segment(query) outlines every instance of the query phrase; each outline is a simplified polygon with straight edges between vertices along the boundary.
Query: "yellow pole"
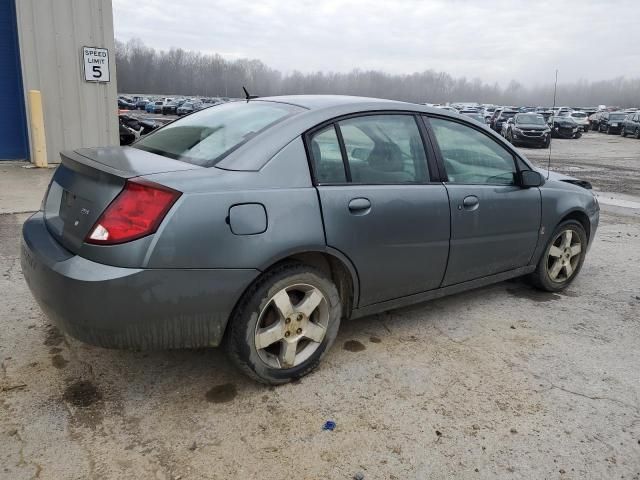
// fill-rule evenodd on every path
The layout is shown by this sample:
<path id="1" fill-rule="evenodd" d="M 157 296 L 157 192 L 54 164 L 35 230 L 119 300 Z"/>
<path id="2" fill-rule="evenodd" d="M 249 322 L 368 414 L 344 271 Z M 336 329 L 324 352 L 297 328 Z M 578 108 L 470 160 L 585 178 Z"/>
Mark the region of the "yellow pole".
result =
<path id="1" fill-rule="evenodd" d="M 39 90 L 29 90 L 28 94 L 29 102 L 30 124 L 32 145 L 31 152 L 31 161 L 38 167 L 48 167 L 46 144 L 46 140 L 41 93 Z"/>

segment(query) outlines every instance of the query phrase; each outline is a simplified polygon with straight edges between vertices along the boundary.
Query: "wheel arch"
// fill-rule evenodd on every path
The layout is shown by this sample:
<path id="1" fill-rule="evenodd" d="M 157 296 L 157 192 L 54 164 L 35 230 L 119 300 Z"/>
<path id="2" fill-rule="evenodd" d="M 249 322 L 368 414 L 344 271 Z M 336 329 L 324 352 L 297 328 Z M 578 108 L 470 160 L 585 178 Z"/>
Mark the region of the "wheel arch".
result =
<path id="1" fill-rule="evenodd" d="M 289 251 L 276 258 L 272 259 L 261 266 L 260 270 L 264 273 L 284 263 L 291 262 L 297 262 L 312 266 L 322 271 L 335 283 L 343 304 L 343 318 L 348 319 L 359 300 L 359 277 L 355 267 L 348 257 L 338 250 L 328 247 Z"/>
<path id="2" fill-rule="evenodd" d="M 586 233 L 587 237 L 587 242 L 589 243 L 591 239 L 591 226 L 590 221 L 588 216 L 583 210 L 576 209 L 569 212 L 563 216 L 558 224 L 559 224 L 568 220 L 575 220 L 579 222 L 583 227 Z"/>

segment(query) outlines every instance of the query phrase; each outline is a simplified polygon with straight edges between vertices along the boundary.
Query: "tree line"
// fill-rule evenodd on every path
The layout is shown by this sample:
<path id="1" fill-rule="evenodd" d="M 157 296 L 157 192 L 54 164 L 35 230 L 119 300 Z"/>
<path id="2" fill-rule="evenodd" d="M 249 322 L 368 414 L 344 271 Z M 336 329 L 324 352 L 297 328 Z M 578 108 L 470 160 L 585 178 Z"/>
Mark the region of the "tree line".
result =
<path id="1" fill-rule="evenodd" d="M 550 84 L 527 87 L 514 80 L 502 88 L 498 83 L 487 83 L 478 78 L 455 78 L 447 73 L 431 70 L 407 74 L 390 74 L 373 70 L 364 71 L 357 69 L 347 73 L 325 72 L 302 73 L 298 71 L 284 74 L 255 59 L 228 60 L 217 54 L 207 54 L 175 48 L 165 51 L 146 46 L 140 39 L 131 39 L 126 43 L 116 40 L 115 51 L 118 87 L 119 92 L 131 93 L 217 97 L 243 97 L 242 85 L 252 93 L 262 96 L 293 94 L 338 94 L 368 96 L 420 103 L 472 102 L 519 105 L 550 106 L 553 101 L 554 85 Z M 584 80 L 558 84 L 556 105 L 579 106 L 614 105 L 628 107 L 640 107 L 640 78 L 620 77 L 597 82 Z"/>

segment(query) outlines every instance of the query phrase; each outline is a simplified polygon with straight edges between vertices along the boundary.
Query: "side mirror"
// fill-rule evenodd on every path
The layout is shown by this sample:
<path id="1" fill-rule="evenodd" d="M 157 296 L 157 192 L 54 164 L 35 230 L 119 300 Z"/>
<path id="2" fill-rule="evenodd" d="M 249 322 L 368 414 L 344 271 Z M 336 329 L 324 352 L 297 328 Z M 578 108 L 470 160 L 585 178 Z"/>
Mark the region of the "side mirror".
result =
<path id="1" fill-rule="evenodd" d="M 523 188 L 529 188 L 538 187 L 544 184 L 544 178 L 539 172 L 530 170 L 524 170 L 519 173 L 519 185 Z"/>

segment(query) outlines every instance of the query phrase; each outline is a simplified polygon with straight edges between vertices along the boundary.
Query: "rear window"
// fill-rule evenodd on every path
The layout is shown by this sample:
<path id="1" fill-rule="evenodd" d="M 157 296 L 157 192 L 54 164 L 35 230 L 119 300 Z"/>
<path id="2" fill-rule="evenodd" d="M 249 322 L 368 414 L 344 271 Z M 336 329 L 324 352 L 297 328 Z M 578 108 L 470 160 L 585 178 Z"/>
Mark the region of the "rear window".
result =
<path id="1" fill-rule="evenodd" d="M 205 167 L 213 166 L 227 155 L 257 135 L 285 119 L 302 111 L 301 107 L 281 103 L 256 101 L 244 102 L 227 103 L 204 109 L 172 123 L 137 142 L 134 147 L 170 158 Z"/>
<path id="2" fill-rule="evenodd" d="M 624 120 L 626 116 L 626 114 L 610 114 L 610 120 Z"/>

